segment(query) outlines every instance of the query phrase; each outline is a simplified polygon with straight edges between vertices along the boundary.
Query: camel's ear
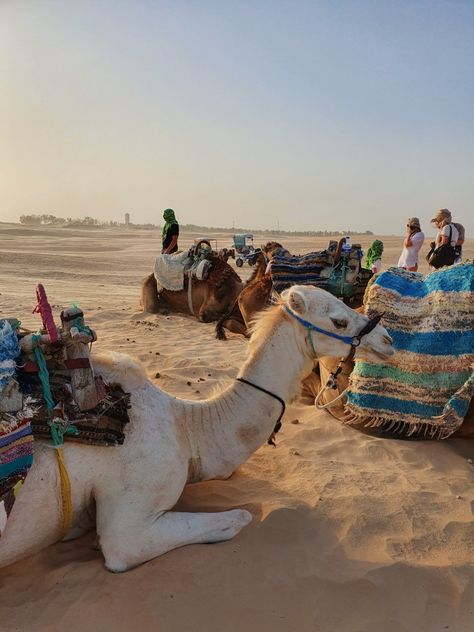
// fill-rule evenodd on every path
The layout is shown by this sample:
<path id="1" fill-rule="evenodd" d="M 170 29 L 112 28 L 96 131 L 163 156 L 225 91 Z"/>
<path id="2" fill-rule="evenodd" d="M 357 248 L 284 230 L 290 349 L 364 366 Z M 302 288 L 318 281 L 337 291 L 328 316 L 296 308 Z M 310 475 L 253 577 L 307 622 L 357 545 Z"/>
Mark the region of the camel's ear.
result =
<path id="1" fill-rule="evenodd" d="M 306 300 L 304 294 L 300 291 L 294 288 L 290 288 L 290 289 L 283 293 L 283 295 L 289 307 L 294 311 L 300 314 L 306 313 Z"/>

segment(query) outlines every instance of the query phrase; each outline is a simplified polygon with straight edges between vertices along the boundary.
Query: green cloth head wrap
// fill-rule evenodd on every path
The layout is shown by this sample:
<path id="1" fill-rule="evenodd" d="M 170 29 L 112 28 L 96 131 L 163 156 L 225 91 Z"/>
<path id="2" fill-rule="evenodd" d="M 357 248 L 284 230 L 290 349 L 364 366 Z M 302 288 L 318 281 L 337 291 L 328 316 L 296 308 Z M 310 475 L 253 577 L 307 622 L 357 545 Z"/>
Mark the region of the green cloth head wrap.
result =
<path id="1" fill-rule="evenodd" d="M 383 242 L 379 240 L 374 240 L 374 241 L 367 251 L 366 260 L 366 266 L 369 270 L 376 260 L 381 258 L 384 248 Z"/>
<path id="2" fill-rule="evenodd" d="M 165 221 L 165 223 L 163 227 L 162 238 L 164 239 L 169 228 L 174 224 L 178 224 L 173 210 L 169 208 L 170 209 L 165 209 L 163 213 L 163 218 Z"/>

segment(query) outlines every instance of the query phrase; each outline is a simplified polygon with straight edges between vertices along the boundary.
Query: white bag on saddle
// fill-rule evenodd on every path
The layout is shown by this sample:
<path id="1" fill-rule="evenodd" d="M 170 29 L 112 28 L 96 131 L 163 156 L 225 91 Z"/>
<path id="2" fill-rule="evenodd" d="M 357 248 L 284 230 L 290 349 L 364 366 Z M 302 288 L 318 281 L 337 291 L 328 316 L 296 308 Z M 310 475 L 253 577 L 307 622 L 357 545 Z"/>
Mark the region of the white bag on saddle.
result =
<path id="1" fill-rule="evenodd" d="M 158 290 L 163 289 L 171 291 L 179 291 L 184 289 L 184 274 L 185 264 L 188 259 L 188 252 L 183 252 L 174 254 L 161 254 L 156 257 L 154 268 L 154 275 L 158 286 Z"/>

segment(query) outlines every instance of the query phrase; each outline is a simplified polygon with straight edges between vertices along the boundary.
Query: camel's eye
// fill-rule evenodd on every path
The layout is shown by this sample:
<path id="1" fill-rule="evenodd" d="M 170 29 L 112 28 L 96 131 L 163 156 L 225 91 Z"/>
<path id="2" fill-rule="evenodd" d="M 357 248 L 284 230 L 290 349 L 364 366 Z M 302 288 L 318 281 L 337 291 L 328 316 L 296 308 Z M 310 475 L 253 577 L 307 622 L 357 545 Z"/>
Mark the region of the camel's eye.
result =
<path id="1" fill-rule="evenodd" d="M 334 325 L 337 329 L 342 329 L 347 327 L 348 323 L 348 321 L 343 319 L 331 318 L 331 320 Z"/>

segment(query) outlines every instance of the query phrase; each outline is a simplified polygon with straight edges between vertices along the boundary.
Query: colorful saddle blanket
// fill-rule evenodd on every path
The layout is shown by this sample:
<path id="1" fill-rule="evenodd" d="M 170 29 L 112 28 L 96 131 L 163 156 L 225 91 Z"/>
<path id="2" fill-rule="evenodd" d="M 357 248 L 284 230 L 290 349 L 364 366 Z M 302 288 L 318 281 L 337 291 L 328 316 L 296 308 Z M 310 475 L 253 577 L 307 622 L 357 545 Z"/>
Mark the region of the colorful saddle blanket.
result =
<path id="1" fill-rule="evenodd" d="M 353 246 L 351 253 L 342 256 L 339 263 L 335 266 L 335 250 L 328 249 L 320 252 L 313 252 L 303 255 L 284 255 L 288 251 L 281 252 L 277 251 L 271 259 L 271 275 L 274 290 L 279 293 L 293 285 L 311 285 L 325 289 L 339 297 L 346 297 L 358 295 L 363 296 L 368 281 L 372 275 L 371 271 L 362 269 L 360 265 L 363 250 L 358 246 Z M 351 276 L 358 277 L 354 282 L 347 281 Z"/>
<path id="2" fill-rule="evenodd" d="M 326 287 L 329 274 L 325 276 L 321 276 L 322 271 L 331 267 L 333 262 L 333 256 L 327 251 L 321 252 L 314 252 L 299 256 L 295 255 L 291 256 L 276 253 L 273 257 L 271 263 L 271 273 L 274 290 L 279 293 L 293 285 L 314 285 L 318 287 Z"/>
<path id="3" fill-rule="evenodd" d="M 461 427 L 474 391 L 474 263 L 468 262 L 433 272 L 425 277 L 421 274 L 393 268 L 379 275 L 367 291 L 366 312 L 369 316 L 376 312 L 383 315 L 382 322 L 393 340 L 395 355 L 384 363 L 378 364 L 357 360 L 350 379 L 350 387 L 348 391 L 345 422 L 351 425 L 370 427 L 411 436 L 424 436 L 441 439 L 449 436 Z"/>
<path id="4" fill-rule="evenodd" d="M 5 527 L 6 522 L 14 503 L 16 496 L 25 480 L 33 461 L 33 438 L 30 420 L 18 420 L 12 414 L 8 420 L 0 420 L 0 537 Z"/>
<path id="5" fill-rule="evenodd" d="M 3 531 L 17 495 L 26 478 L 33 461 L 34 437 L 52 441 L 52 426 L 67 440 L 98 445 L 121 445 L 124 441 L 124 427 L 128 420 L 129 396 L 117 385 L 106 385 L 99 376 L 94 377 L 99 403 L 93 409 L 81 410 L 75 399 L 71 383 L 72 371 L 58 348 L 43 356 L 47 373 L 50 395 L 54 405 L 51 414 L 47 407 L 43 384 L 38 373 L 39 365 L 20 352 L 19 335 L 8 320 L 0 320 L 0 537 Z M 84 367 L 83 360 L 71 363 L 75 366 Z"/>

